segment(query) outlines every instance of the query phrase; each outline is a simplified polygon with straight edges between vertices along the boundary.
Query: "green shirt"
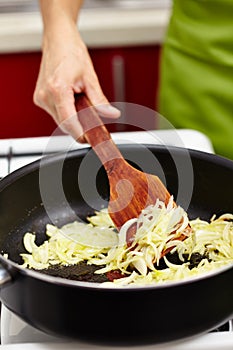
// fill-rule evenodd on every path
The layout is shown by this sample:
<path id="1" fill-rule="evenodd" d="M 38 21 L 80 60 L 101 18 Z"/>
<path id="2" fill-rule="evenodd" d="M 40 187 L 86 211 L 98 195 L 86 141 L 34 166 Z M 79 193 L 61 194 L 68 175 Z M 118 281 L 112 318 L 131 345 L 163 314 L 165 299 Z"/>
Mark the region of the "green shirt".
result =
<path id="1" fill-rule="evenodd" d="M 217 153 L 233 159 L 233 0 L 173 0 L 173 10 L 162 54 L 160 91 L 160 107 L 159 112 L 177 128 L 190 128 L 198 130 L 209 136 Z"/>

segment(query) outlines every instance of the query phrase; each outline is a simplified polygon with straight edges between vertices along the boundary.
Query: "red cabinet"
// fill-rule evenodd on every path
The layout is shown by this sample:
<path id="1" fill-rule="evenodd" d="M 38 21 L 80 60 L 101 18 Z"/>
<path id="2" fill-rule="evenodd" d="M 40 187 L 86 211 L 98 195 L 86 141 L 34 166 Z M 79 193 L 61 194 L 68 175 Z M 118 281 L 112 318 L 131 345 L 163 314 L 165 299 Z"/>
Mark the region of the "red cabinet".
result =
<path id="1" fill-rule="evenodd" d="M 39 108 L 35 106 L 32 100 L 35 83 L 37 78 L 40 61 L 41 53 L 22 53 L 18 54 L 4 54 L 0 56 L 0 73 L 1 81 L 0 88 L 1 110 L 1 117 L 0 138 L 28 137 L 50 135 L 53 131 L 55 127 L 55 123 L 50 116 Z"/>
<path id="2" fill-rule="evenodd" d="M 56 127 L 55 122 L 46 112 L 35 106 L 32 100 L 35 84 L 39 69 L 41 53 L 26 53 L 4 54 L 0 55 L 0 72 L 1 82 L 0 87 L 1 109 L 1 119 L 0 138 L 30 137 L 51 135 Z M 134 103 L 148 107 L 153 110 L 157 108 L 155 102 L 158 85 L 159 46 L 147 46 L 144 47 L 104 48 L 94 49 L 90 49 L 90 53 L 103 90 L 108 99 L 113 102 L 116 101 Z M 135 130 L 138 128 L 133 125 L 125 125 L 119 126 L 118 124 L 109 126 L 110 131 L 127 130 Z M 147 121 L 146 128 L 155 128 L 155 122 L 153 118 Z M 125 119 L 128 119 L 126 111 Z"/>
<path id="3" fill-rule="evenodd" d="M 156 97 L 158 89 L 158 78 L 159 66 L 160 46 L 144 46 L 142 47 L 130 47 L 106 49 L 100 49 L 90 50 L 96 71 L 99 77 L 103 91 L 110 101 L 117 101 L 138 104 L 149 108 L 152 110 L 156 110 Z M 124 121 L 129 122 L 119 127 L 118 123 L 115 127 L 112 126 L 113 131 L 130 130 L 136 130 L 141 128 L 136 126 L 141 124 L 140 122 L 134 122 L 134 117 L 127 113 L 126 109 Z M 146 119 L 144 114 L 141 116 L 142 122 L 142 127 L 145 129 L 154 129 L 156 125 L 154 114 L 142 109 L 137 110 L 132 109 L 135 113 L 139 113 L 148 114 Z M 136 117 L 139 121 L 140 116 Z"/>

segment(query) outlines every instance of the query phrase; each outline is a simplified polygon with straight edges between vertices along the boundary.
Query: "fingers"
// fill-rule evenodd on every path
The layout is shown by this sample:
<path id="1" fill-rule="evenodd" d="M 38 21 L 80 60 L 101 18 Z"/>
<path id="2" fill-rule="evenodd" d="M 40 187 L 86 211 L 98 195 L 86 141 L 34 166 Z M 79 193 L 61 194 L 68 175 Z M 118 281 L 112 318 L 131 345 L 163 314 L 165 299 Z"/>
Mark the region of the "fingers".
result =
<path id="1" fill-rule="evenodd" d="M 49 89 L 47 84 L 47 90 L 43 89 L 36 89 L 34 95 L 34 100 L 35 104 L 47 111 L 53 118 L 59 127 L 64 133 L 69 134 L 76 140 L 79 142 L 85 142 L 85 139 L 83 135 L 83 131 L 77 117 L 77 114 L 74 103 L 74 93 L 72 88 L 62 88 L 57 85 L 52 85 Z"/>
<path id="2" fill-rule="evenodd" d="M 90 100 L 100 115 L 109 118 L 118 118 L 120 115 L 120 111 L 111 105 L 110 105 L 101 88 L 90 57 L 87 48 L 75 30 L 74 36 L 67 36 L 66 47 L 58 41 L 58 45 L 44 45 L 44 50 L 38 79 L 34 95 L 34 103 L 48 112 L 63 131 L 69 134 L 76 140 L 80 142 L 84 142 L 83 130 L 78 120 L 74 102 L 74 94 L 84 92 Z"/>
<path id="3" fill-rule="evenodd" d="M 75 108 L 74 101 L 74 93 L 72 87 L 64 87 L 66 88 L 61 88 L 56 91 L 53 95 L 53 100 L 55 105 L 57 117 L 57 122 L 59 126 L 64 132 L 69 134 L 76 140 L 81 140 L 82 134 L 83 136 L 83 131 L 81 126 L 77 118 L 77 112 Z"/>
<path id="4" fill-rule="evenodd" d="M 77 83 L 75 87 L 65 85 L 66 84 L 53 81 L 48 84 L 38 84 L 34 94 L 34 103 L 48 112 L 53 118 L 63 132 L 71 135 L 76 140 L 79 142 L 86 142 L 81 125 L 78 120 L 74 102 L 74 93 L 79 93 L 85 89 Z M 105 97 L 97 80 L 93 79 L 90 84 L 86 84 L 85 88 L 86 94 L 101 116 L 109 118 L 118 118 L 120 115 L 120 111 L 112 106 Z"/>

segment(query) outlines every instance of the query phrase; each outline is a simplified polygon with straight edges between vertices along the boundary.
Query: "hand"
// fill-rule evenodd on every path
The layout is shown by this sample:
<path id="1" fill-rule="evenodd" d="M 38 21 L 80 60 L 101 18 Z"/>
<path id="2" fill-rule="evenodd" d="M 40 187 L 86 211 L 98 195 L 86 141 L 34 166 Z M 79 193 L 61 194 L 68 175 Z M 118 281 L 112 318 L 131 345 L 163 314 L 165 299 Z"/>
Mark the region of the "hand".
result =
<path id="1" fill-rule="evenodd" d="M 83 142 L 84 140 L 82 136 L 83 133 L 82 128 L 78 121 L 77 114 L 74 104 L 74 93 L 84 92 L 98 111 L 101 116 L 112 118 L 117 118 L 121 115 L 119 110 L 110 105 L 103 93 L 101 88 L 90 57 L 87 49 L 78 32 L 75 24 L 70 22 L 66 23 L 62 22 L 62 28 L 56 28 L 45 35 L 43 45 L 43 52 L 40 70 L 34 94 L 34 103 L 48 112 L 63 131 L 71 135 L 76 140 Z"/>

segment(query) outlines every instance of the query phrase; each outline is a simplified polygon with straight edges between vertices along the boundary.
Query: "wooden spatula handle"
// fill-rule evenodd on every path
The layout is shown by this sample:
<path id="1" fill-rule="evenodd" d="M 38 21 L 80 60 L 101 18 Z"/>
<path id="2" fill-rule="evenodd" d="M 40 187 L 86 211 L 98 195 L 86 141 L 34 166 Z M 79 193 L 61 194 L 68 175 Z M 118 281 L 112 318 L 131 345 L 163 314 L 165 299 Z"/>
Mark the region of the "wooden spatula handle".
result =
<path id="1" fill-rule="evenodd" d="M 89 100 L 85 94 L 76 94 L 75 97 L 75 103 L 76 109 L 78 113 L 78 118 L 84 132 L 84 135 L 87 141 L 92 147 L 101 161 L 106 168 L 108 162 L 111 162 L 111 160 L 121 158 L 119 159 L 123 159 L 123 157 L 113 141 L 110 134 L 100 118 L 96 110 Z"/>

